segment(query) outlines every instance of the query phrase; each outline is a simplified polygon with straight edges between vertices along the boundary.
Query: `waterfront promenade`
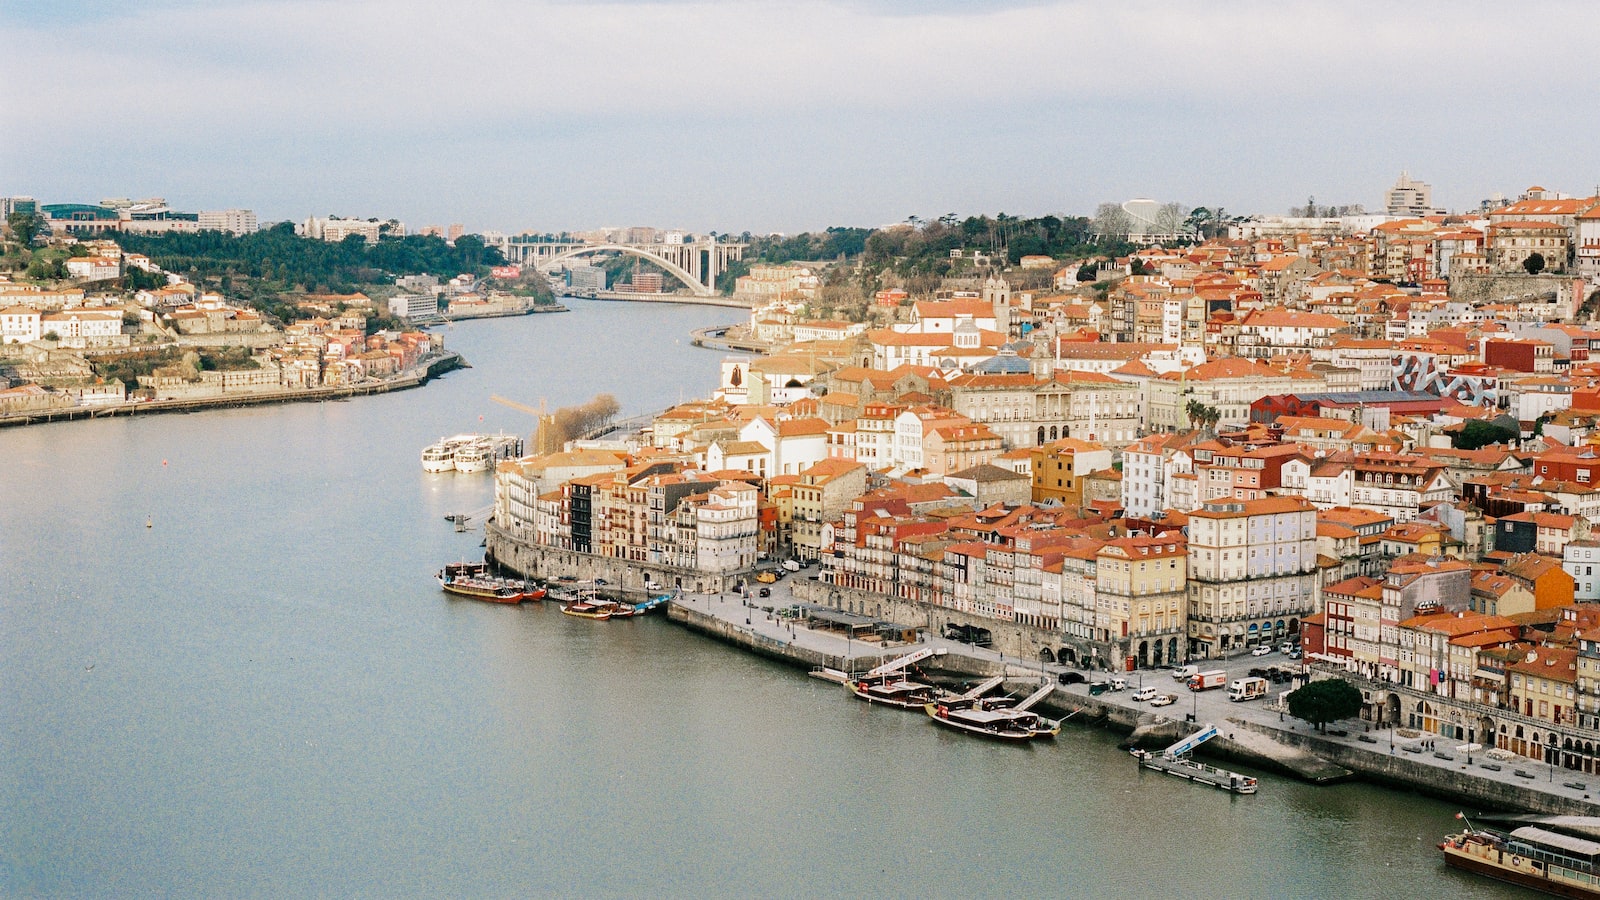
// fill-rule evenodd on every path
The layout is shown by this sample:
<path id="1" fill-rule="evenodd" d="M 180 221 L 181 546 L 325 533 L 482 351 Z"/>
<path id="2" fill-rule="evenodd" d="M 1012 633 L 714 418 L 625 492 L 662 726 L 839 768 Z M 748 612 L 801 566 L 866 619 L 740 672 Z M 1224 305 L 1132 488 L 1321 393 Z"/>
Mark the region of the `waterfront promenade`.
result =
<path id="1" fill-rule="evenodd" d="M 48 409 L 0 416 L 0 427 L 15 426 L 84 419 L 168 413 L 189 413 L 207 409 L 290 403 L 330 401 L 417 388 L 443 373 L 470 366 L 461 355 L 451 350 L 424 360 L 418 367 L 390 377 L 354 384 L 305 388 L 240 389 L 162 399 Z"/>
<path id="2" fill-rule="evenodd" d="M 947 650 L 947 656 L 923 665 L 973 676 L 1004 674 L 1013 690 L 1045 680 L 1057 683 L 1057 691 L 1045 704 L 1059 714 L 1079 712 L 1114 727 L 1152 729 L 1160 735 L 1187 733 L 1189 722 L 1217 724 L 1221 737 L 1202 749 L 1202 754 L 1288 772 L 1313 781 L 1338 780 L 1340 771 L 1395 787 L 1487 807 L 1566 815 L 1600 815 L 1600 782 L 1589 776 L 1526 758 L 1474 748 L 1433 735 L 1400 729 L 1378 728 L 1356 719 L 1329 724 L 1326 734 L 1287 714 L 1278 704 L 1291 685 L 1274 685 L 1268 700 L 1229 702 L 1225 689 L 1191 692 L 1163 668 L 1124 673 L 1084 672 L 1073 667 L 1014 657 L 922 632 L 916 643 L 886 644 L 853 640 L 836 631 L 808 628 L 775 612 L 799 602 L 792 584 L 816 573 L 812 567 L 769 586 L 771 596 L 743 598 L 738 593 L 680 594 L 674 620 L 749 650 L 802 667 L 822 665 L 856 672 L 924 646 Z M 1246 656 L 1205 663 L 1205 668 L 1226 670 L 1230 681 L 1260 667 L 1300 665 L 1275 652 L 1263 657 Z M 1147 686 L 1178 697 L 1172 705 L 1156 708 L 1130 699 L 1138 688 Z M 1090 696 L 1088 682 L 1125 677 L 1129 688 Z M 1060 684 L 1060 676 L 1071 671 L 1086 677 L 1085 683 Z M 711 626 L 697 621 L 702 615 L 716 621 Z"/>

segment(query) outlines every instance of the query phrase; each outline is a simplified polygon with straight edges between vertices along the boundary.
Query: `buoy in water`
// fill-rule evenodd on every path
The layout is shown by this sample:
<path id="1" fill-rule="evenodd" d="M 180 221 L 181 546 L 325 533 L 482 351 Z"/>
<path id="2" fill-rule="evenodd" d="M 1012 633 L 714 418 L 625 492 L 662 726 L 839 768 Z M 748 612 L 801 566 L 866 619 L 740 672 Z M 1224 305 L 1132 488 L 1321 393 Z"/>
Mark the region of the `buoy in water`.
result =
<path id="1" fill-rule="evenodd" d="M 146 527 L 151 529 L 153 526 L 153 519 L 147 516 Z"/>

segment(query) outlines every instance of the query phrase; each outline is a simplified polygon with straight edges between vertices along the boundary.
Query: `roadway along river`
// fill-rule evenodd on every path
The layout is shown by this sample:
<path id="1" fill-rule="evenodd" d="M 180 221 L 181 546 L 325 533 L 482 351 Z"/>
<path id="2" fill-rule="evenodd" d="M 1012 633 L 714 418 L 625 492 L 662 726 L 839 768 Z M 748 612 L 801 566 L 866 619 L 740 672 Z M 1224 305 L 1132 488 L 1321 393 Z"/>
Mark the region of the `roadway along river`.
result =
<path id="1" fill-rule="evenodd" d="M 453 533 L 442 516 L 488 506 L 487 477 L 423 475 L 417 453 L 438 436 L 467 430 L 530 430 L 526 415 L 488 402 L 491 393 L 555 407 L 610 390 L 633 413 L 708 393 L 720 354 L 688 346 L 690 329 L 736 320 L 728 309 L 572 301 L 573 313 L 462 323 L 445 335 L 474 365 L 419 390 L 342 402 L 46 425 L 0 432 L 0 892 L 10 896 L 997 896 L 1258 897 L 1497 896 L 1497 885 L 1444 870 L 1434 844 L 1453 823 L 1451 806 L 1365 785 L 1318 789 L 1267 776 L 1258 796 L 1238 798 L 1138 770 L 1109 733 L 1070 725 L 1054 745 L 1004 748 L 941 731 L 919 716 L 863 705 L 833 687 L 679 630 L 660 619 L 597 623 L 562 616 L 552 605 L 506 608 L 444 598 L 429 576 L 442 562 L 476 555 L 478 537 Z"/>

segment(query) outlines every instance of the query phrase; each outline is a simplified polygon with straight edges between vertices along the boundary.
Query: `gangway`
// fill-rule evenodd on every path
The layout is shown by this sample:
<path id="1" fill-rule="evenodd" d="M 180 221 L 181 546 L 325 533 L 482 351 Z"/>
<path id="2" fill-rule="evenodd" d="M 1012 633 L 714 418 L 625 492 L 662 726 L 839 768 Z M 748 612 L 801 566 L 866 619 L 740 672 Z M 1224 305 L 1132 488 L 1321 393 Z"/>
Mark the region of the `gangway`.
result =
<path id="1" fill-rule="evenodd" d="M 1029 696 L 1015 706 L 1014 709 L 1024 711 L 1029 709 L 1052 693 L 1055 689 L 1055 684 L 1046 684 Z"/>
<path id="2" fill-rule="evenodd" d="M 928 657 L 945 655 L 948 651 L 943 648 L 923 648 L 911 653 L 886 662 L 866 672 L 864 677 L 869 678 L 885 677 L 896 673 Z"/>
<path id="3" fill-rule="evenodd" d="M 995 676 L 980 683 L 958 697 L 957 700 L 975 700 L 1002 684 L 1005 680 L 1004 676 Z"/>
<path id="4" fill-rule="evenodd" d="M 1255 794 L 1258 787 L 1256 779 L 1216 767 L 1203 764 L 1188 758 L 1188 753 L 1219 734 L 1214 724 L 1207 723 L 1201 729 L 1171 745 L 1159 754 L 1138 749 L 1131 751 L 1142 767 L 1238 794 Z"/>
<path id="5" fill-rule="evenodd" d="M 1174 743 L 1163 751 L 1163 755 L 1170 759 L 1174 759 L 1186 755 L 1202 744 L 1218 735 L 1218 731 L 1214 724 L 1207 723 L 1198 731 Z"/>

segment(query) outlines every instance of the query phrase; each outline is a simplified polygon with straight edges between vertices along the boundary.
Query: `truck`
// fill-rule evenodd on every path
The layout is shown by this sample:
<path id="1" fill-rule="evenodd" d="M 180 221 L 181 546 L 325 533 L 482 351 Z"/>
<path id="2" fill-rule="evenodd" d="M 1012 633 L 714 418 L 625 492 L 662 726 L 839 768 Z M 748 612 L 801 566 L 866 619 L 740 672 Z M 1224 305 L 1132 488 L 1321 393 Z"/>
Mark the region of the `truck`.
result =
<path id="1" fill-rule="evenodd" d="M 797 561 L 793 559 L 788 559 L 783 561 L 782 566 L 786 571 L 793 572 L 797 572 L 802 569 L 802 565 Z"/>
<path id="2" fill-rule="evenodd" d="M 1198 673 L 1188 679 L 1187 685 L 1190 690 L 1197 692 L 1225 686 L 1227 682 L 1227 673 L 1222 670 L 1211 670 Z"/>
<path id="3" fill-rule="evenodd" d="M 1229 687 L 1228 700 L 1235 702 L 1247 701 L 1267 696 L 1270 682 L 1265 678 L 1256 676 L 1233 680 Z"/>

